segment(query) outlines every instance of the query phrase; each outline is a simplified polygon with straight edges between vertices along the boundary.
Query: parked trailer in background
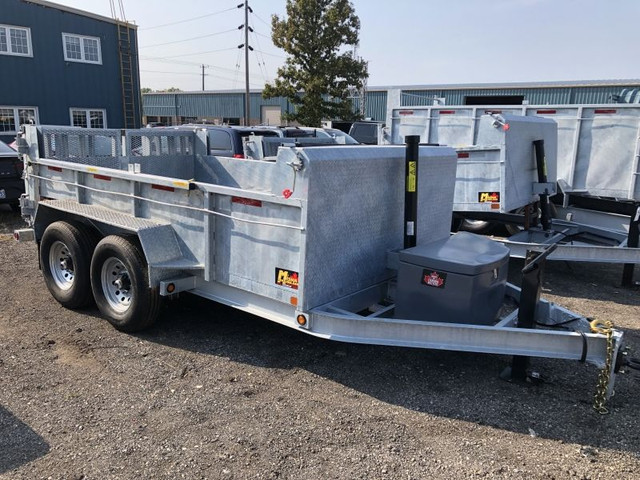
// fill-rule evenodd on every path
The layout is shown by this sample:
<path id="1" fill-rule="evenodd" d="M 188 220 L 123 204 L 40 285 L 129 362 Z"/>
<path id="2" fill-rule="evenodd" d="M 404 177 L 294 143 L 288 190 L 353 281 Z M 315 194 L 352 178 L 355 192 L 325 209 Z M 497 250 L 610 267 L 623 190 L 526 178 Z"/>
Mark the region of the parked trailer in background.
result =
<path id="1" fill-rule="evenodd" d="M 259 160 L 209 156 L 206 131 L 128 130 L 123 139 L 119 130 L 78 130 L 28 125 L 19 147 L 25 155 L 27 192 L 21 207 L 32 228 L 15 232 L 18 238 L 38 241 L 43 276 L 51 294 L 63 305 L 74 309 L 94 300 L 103 315 L 119 330 L 136 331 L 154 322 L 163 298 L 187 291 L 319 337 L 348 342 L 517 355 L 512 376 L 524 379 L 526 369 L 521 357 L 535 356 L 585 361 L 603 368 L 596 407 L 603 412 L 605 398 L 612 392 L 623 333 L 540 299 L 540 272 L 546 253 L 536 257 L 523 271 L 523 291 L 506 282 L 508 249 L 485 238 L 466 233 L 449 237 L 457 157 L 455 150 L 445 147 L 355 146 L 282 147 L 276 157 Z M 406 224 L 405 194 L 416 200 L 417 212 Z M 412 237 L 416 247 L 408 247 L 406 237 Z"/>
<path id="2" fill-rule="evenodd" d="M 624 263 L 623 283 L 630 286 L 633 282 L 633 264 L 640 263 L 638 236 L 640 225 L 640 107 L 635 105 L 611 104 L 607 105 L 507 106 L 440 106 L 404 107 L 393 110 L 391 127 L 386 133 L 386 143 L 402 143 L 407 135 L 419 135 L 423 143 L 447 145 L 454 147 L 465 156 L 467 150 L 487 148 L 495 144 L 497 140 L 486 135 L 485 118 L 543 117 L 557 123 L 557 151 L 556 170 L 557 192 L 553 206 L 554 215 L 553 232 L 533 230 L 517 233 L 506 242 L 514 256 L 524 257 L 527 250 L 539 244 L 562 242 L 549 259 Z M 487 207 L 480 205 L 459 205 L 456 209 L 469 218 L 474 218 L 486 225 L 489 218 L 473 213 Z M 500 208 L 498 212 L 504 216 L 494 218 L 504 222 L 515 221 L 523 223 L 522 216 L 506 216 L 511 208 Z M 481 182 L 480 177 L 467 177 L 459 176 L 458 181 Z M 535 166 L 533 157 L 530 166 Z"/>
<path id="3" fill-rule="evenodd" d="M 431 106 L 398 108 L 393 110 L 389 141 L 393 144 L 402 144 L 406 135 L 420 135 L 422 143 L 433 143 L 455 147 L 486 144 L 480 133 L 481 116 L 489 114 L 534 116 L 552 119 L 558 124 L 557 171 L 558 179 L 562 181 L 566 193 L 578 193 L 598 197 L 611 197 L 619 200 L 640 201 L 640 105 L 608 104 L 604 105 L 508 106 L 456 107 Z"/>

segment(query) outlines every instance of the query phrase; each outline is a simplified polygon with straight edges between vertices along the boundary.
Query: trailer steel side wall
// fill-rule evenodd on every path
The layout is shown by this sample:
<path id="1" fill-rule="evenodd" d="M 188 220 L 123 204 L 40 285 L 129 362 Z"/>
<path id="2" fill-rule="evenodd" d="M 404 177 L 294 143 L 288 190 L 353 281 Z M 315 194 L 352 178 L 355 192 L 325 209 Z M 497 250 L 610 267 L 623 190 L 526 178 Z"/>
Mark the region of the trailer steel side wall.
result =
<path id="1" fill-rule="evenodd" d="M 544 140 L 545 147 L 548 182 L 556 183 L 556 122 L 541 118 L 506 115 L 496 119 L 485 114 L 479 121 L 478 135 L 484 139 L 479 146 L 466 148 L 458 147 L 458 163 L 454 199 L 454 210 L 468 212 L 496 212 L 505 213 L 515 210 L 538 200 L 538 195 L 534 193 L 533 184 L 538 182 L 536 164 L 533 151 L 533 140 Z"/>
<path id="2" fill-rule="evenodd" d="M 479 135 L 479 121 L 481 116 L 490 113 L 537 116 L 553 119 L 558 125 L 558 179 L 566 182 L 569 191 L 595 196 L 612 197 L 624 200 L 640 201 L 640 107 L 635 105 L 613 104 L 595 105 L 493 106 L 466 107 L 432 106 L 393 109 L 391 129 L 387 139 L 394 144 L 403 144 L 405 135 L 420 135 L 423 143 L 436 143 L 456 147 L 482 144 L 483 140 Z"/>
<path id="3" fill-rule="evenodd" d="M 187 269 L 200 280 L 199 288 L 206 291 L 213 282 L 296 306 L 305 311 L 389 279 L 393 273 L 387 269 L 387 253 L 403 247 L 404 147 L 332 146 L 281 149 L 278 156 L 268 161 L 207 156 L 202 134 L 189 131 L 127 131 L 125 144 L 131 155 L 123 157 L 113 141 L 117 133 L 45 127 L 27 129 L 32 143 L 40 136 L 45 157 L 30 166 L 31 187 L 29 196 L 35 202 L 41 199 L 37 208 L 62 210 L 89 217 L 113 227 L 136 230 L 149 263 L 150 279 L 156 283 Z M 418 178 L 419 201 L 428 208 L 422 209 L 416 230 L 419 244 L 448 237 L 456 166 L 456 153 L 448 147 L 421 147 Z M 39 211 L 36 217 L 36 238 L 40 238 L 48 217 L 41 220 Z M 291 191 L 289 199 L 282 194 L 285 190 Z"/>

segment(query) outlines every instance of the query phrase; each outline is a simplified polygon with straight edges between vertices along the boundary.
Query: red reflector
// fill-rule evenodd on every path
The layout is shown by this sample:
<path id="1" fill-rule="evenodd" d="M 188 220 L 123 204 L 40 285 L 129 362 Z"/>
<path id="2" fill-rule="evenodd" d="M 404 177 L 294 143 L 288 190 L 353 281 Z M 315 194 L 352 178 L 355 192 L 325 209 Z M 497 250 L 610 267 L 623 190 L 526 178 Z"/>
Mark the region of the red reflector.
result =
<path id="1" fill-rule="evenodd" d="M 173 192 L 176 190 L 172 187 L 163 185 L 153 184 L 151 186 L 152 190 L 153 189 L 165 191 Z"/>
<path id="2" fill-rule="evenodd" d="M 232 196 L 232 202 L 235 203 L 257 207 L 262 207 L 262 201 L 258 200 L 241 197 Z"/>
<path id="3" fill-rule="evenodd" d="M 614 114 L 617 112 L 616 109 L 597 109 L 593 112 L 596 114 Z"/>
<path id="4" fill-rule="evenodd" d="M 500 209 L 500 204 L 496 203 L 492 203 L 490 208 L 493 209 L 497 210 Z"/>
<path id="5" fill-rule="evenodd" d="M 246 157 L 242 154 L 235 154 L 234 153 L 233 158 L 238 158 L 243 159 Z"/>
<path id="6" fill-rule="evenodd" d="M 48 170 L 59 172 L 62 172 L 62 168 L 60 167 L 47 166 Z"/>
<path id="7" fill-rule="evenodd" d="M 552 109 L 543 109 L 535 111 L 537 112 L 535 113 L 539 114 L 556 114 L 557 112 L 556 110 Z"/>
<path id="8" fill-rule="evenodd" d="M 102 175 L 98 174 L 93 174 L 94 178 L 97 179 L 107 181 L 111 181 L 111 177 L 109 176 Z"/>
<path id="9" fill-rule="evenodd" d="M 414 111 L 412 110 L 402 110 L 397 113 L 400 115 L 413 115 L 414 113 Z"/>
<path id="10" fill-rule="evenodd" d="M 457 158 L 469 158 L 469 153 L 467 152 L 458 152 L 457 156 L 459 157 Z"/>
<path id="11" fill-rule="evenodd" d="M 438 112 L 441 114 L 439 115 L 445 115 L 454 114 L 457 112 L 454 110 L 442 110 Z"/>

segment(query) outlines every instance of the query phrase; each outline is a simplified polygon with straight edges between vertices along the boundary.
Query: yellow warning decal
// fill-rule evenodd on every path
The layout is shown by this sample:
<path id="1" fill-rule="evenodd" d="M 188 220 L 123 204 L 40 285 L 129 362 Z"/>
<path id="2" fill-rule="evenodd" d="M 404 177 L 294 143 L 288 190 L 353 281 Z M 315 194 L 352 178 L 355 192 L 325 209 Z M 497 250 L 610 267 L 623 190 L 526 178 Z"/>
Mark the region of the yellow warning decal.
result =
<path id="1" fill-rule="evenodd" d="M 410 161 L 408 170 L 409 170 L 407 179 L 406 188 L 407 192 L 416 192 L 416 161 Z"/>

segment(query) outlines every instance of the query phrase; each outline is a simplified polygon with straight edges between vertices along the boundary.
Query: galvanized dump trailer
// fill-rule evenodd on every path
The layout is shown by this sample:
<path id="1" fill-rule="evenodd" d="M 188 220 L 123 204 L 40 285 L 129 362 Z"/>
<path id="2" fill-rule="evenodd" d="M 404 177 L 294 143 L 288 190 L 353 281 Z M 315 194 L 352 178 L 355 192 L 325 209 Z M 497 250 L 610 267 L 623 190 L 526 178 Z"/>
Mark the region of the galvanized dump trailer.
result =
<path id="1" fill-rule="evenodd" d="M 550 231 L 529 230 L 518 233 L 505 242 L 511 249 L 512 255 L 523 258 L 528 250 L 540 244 L 560 243 L 549 259 L 628 264 L 623 275 L 623 283 L 632 284 L 633 264 L 640 263 L 638 236 L 640 221 L 640 106 L 615 104 L 611 105 L 501 106 L 420 106 L 394 109 L 387 141 L 392 144 L 402 144 L 406 135 L 419 135 L 422 142 L 453 146 L 465 158 L 496 144 L 506 144 L 494 135 L 487 135 L 489 119 L 516 125 L 516 117 L 525 119 L 542 118 L 557 123 L 557 146 L 544 136 L 549 169 L 548 182 L 557 183 L 557 188 L 546 189 L 548 194 L 560 193 L 553 205 L 554 217 Z M 515 206 L 507 196 L 487 205 L 478 196 L 476 205 L 469 203 L 456 205 L 456 209 L 471 218 L 481 218 L 476 212 L 486 212 L 490 206 L 498 213 L 507 214 L 523 209 L 524 205 Z M 520 168 L 520 180 L 532 182 L 530 192 L 535 195 L 545 191 L 532 176 L 531 172 L 535 167 L 534 157 L 530 155 L 528 172 Z M 483 191 L 487 177 L 469 175 L 461 171 L 458 182 L 466 182 L 473 191 Z M 495 180 L 503 189 L 512 182 L 504 175 Z M 502 215 L 501 221 L 522 221 L 522 217 Z"/>
<path id="2" fill-rule="evenodd" d="M 208 156 L 206 131 L 128 130 L 123 139 L 119 130 L 66 129 L 58 127 L 27 126 L 20 147 L 25 157 L 27 194 L 22 200 L 23 213 L 33 228 L 16 232 L 18 238 L 38 241 L 41 266 L 49 290 L 61 304 L 75 309 L 94 298 L 103 315 L 117 328 L 126 331 L 140 330 L 154 321 L 162 298 L 187 291 L 234 307 L 312 335 L 338 341 L 501 354 L 581 360 L 603 368 L 599 405 L 612 391 L 622 332 L 590 325 L 586 318 L 539 298 L 541 256 L 527 266 L 522 291 L 506 282 L 507 248 L 471 233 L 449 237 L 457 156 L 453 148 L 420 146 L 406 160 L 408 150 L 401 146 L 337 146 L 280 148 L 277 157 L 255 160 Z M 418 215 L 405 224 L 405 195 L 418 205 Z M 515 376 L 525 376 L 526 362 L 515 362 Z M 405 248 L 406 236 L 412 237 L 416 247 Z"/>

